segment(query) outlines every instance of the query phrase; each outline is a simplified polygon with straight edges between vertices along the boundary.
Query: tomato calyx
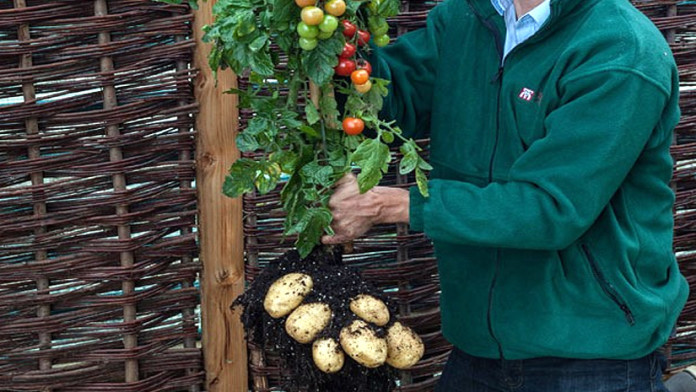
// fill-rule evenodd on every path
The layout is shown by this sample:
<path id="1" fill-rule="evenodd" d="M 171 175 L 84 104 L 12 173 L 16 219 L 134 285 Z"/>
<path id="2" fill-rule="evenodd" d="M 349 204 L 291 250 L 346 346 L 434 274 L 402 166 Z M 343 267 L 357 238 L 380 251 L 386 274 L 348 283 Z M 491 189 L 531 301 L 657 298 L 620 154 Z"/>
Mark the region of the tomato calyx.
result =
<path id="1" fill-rule="evenodd" d="M 367 71 L 368 75 L 372 75 L 372 69 L 371 65 L 368 60 L 362 59 L 358 59 L 356 62 L 356 69 L 363 69 Z"/>

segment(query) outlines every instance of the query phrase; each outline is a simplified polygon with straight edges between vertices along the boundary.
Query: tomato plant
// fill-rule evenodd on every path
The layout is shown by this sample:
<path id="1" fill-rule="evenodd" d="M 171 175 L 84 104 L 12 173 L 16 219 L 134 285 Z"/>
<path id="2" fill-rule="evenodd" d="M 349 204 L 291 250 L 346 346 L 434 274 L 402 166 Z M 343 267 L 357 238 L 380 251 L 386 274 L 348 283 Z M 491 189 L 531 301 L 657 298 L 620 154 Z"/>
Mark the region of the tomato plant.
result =
<path id="1" fill-rule="evenodd" d="M 386 172 L 392 155 L 387 144 L 399 139 L 403 156 L 399 169 L 402 174 L 415 172 L 420 191 L 427 196 L 427 179 L 424 171 L 432 169 L 419 155 L 420 149 L 413 140 L 404 138 L 395 122 L 377 117 L 388 93 L 388 80 L 370 76 L 371 68 L 363 56 L 370 54 L 367 46 L 359 54 L 355 46 L 369 41 L 369 30 L 383 32 L 386 18 L 398 14 L 399 0 L 285 0 L 218 0 L 213 8 L 216 23 L 205 27 L 204 41 L 212 43 L 209 64 L 213 70 L 230 68 L 238 74 L 248 74 L 251 82 L 249 89 L 228 91 L 239 96 L 239 107 L 254 113 L 236 139 L 237 147 L 244 153 L 255 153 L 238 159 L 230 168 L 222 191 L 232 198 L 251 192 L 265 194 L 279 188 L 282 206 L 286 213 L 284 233 L 296 237 L 296 247 L 302 257 L 307 256 L 325 234 L 333 234 L 330 226 L 332 218 L 328 203 L 336 182 L 348 172 L 359 169 L 357 180 L 361 193 L 375 187 Z M 354 71 L 359 72 L 359 85 L 347 79 Z M 344 103 L 340 108 L 335 97 L 340 94 Z M 179 4 L 186 0 L 159 0 Z M 362 132 L 370 129 L 369 136 Z"/>

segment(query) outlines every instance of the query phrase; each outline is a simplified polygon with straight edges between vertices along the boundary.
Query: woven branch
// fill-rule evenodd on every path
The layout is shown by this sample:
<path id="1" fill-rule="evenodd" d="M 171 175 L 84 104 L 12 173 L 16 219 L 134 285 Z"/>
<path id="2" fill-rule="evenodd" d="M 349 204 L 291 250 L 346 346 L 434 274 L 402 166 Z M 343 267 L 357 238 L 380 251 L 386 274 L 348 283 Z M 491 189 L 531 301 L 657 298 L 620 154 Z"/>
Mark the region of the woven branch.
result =
<path id="1" fill-rule="evenodd" d="M 192 185 L 195 178 L 193 116 L 196 111 L 191 82 L 196 73 L 189 68 L 195 43 L 191 38 L 192 16 L 188 7 L 166 5 L 146 0 L 32 0 L 0 1 L 0 321 L 0 390 L 43 391 L 198 391 L 203 381 L 202 354 L 195 344 L 199 334 L 194 310 L 201 301 L 194 283 L 199 269 L 195 239 L 196 195 Z"/>

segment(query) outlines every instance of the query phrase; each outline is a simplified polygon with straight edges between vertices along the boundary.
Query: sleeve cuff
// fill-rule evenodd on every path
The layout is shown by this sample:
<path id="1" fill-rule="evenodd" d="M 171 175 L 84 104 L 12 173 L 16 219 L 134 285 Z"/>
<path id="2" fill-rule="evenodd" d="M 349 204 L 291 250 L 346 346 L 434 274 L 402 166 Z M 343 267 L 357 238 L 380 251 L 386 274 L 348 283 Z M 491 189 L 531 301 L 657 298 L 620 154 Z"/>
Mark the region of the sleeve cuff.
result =
<path id="1" fill-rule="evenodd" d="M 412 186 L 409 190 L 410 194 L 409 207 L 409 218 L 410 230 L 415 231 L 424 232 L 424 223 L 423 219 L 424 215 L 423 210 L 424 210 L 425 198 L 421 195 L 417 186 Z"/>

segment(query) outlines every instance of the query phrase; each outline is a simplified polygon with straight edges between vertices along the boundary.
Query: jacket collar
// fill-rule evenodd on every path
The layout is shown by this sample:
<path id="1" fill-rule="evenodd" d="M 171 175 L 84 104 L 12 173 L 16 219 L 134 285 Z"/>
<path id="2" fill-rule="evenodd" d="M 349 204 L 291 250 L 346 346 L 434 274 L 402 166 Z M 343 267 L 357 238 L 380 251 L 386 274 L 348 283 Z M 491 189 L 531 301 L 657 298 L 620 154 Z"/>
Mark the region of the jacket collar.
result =
<path id="1" fill-rule="evenodd" d="M 595 3 L 602 0 L 551 0 L 550 4 L 551 10 L 551 14 L 549 18 L 549 23 L 554 23 L 558 20 L 566 16 L 571 14 L 579 8 L 591 7 Z M 469 3 L 478 15 L 483 18 L 487 19 L 495 15 L 499 15 L 490 0 L 464 0 Z"/>

